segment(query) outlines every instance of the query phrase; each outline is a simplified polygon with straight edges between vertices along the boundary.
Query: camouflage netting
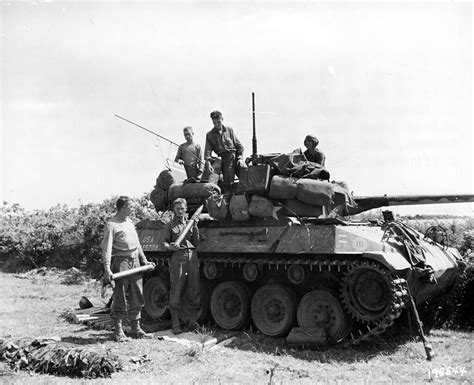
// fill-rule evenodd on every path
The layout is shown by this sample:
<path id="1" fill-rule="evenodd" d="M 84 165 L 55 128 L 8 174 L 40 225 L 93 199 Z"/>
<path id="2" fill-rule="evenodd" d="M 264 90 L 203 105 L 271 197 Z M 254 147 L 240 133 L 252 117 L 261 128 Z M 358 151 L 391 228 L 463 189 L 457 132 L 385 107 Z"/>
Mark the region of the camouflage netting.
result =
<path id="1" fill-rule="evenodd" d="M 90 378 L 105 377 L 110 377 L 112 373 L 117 372 L 123 368 L 117 356 L 113 355 L 108 352 L 99 352 L 90 348 L 79 347 L 75 345 L 44 338 L 40 339 L 24 338 L 22 339 L 9 339 L 1 341 L 0 354 L 0 359 L 6 360 L 14 370 L 25 370 L 56 375 Z"/>

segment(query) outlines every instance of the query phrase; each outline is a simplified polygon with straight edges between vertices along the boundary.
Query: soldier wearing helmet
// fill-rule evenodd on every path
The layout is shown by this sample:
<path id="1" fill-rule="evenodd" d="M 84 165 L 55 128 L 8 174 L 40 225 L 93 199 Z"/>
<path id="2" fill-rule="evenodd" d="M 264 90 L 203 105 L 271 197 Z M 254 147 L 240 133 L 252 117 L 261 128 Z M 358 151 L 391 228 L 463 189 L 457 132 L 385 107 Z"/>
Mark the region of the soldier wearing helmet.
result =
<path id="1" fill-rule="evenodd" d="M 316 163 L 322 166 L 326 165 L 325 164 L 325 155 L 323 152 L 316 148 L 319 143 L 319 141 L 316 136 L 312 135 L 307 135 L 304 141 L 304 144 L 307 149 L 304 153 L 308 161 Z"/>

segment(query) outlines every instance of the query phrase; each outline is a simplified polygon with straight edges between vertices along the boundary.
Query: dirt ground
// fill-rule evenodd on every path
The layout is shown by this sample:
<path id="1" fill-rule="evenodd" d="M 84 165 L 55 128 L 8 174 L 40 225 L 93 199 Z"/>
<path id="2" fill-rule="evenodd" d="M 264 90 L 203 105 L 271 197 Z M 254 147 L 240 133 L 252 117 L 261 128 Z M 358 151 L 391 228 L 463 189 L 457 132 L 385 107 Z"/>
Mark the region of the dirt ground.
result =
<path id="1" fill-rule="evenodd" d="M 79 284 L 65 284 L 69 277 L 60 271 L 43 270 L 38 272 L 21 274 L 0 273 L 2 292 L 0 303 L 0 339 L 23 337 L 58 336 L 64 341 L 101 348 L 117 355 L 121 358 L 124 368 L 109 379 L 89 380 L 94 383 L 168 383 L 172 384 L 193 383 L 217 383 L 274 384 L 297 383 L 305 384 L 326 383 L 474 383 L 472 346 L 473 334 L 435 329 L 430 337 L 436 356 L 431 362 L 426 361 L 422 343 L 414 341 L 399 342 L 376 339 L 363 345 L 348 348 L 338 347 L 320 350 L 305 350 L 289 348 L 283 339 L 273 339 L 248 331 L 239 333 L 234 341 L 227 346 L 214 349 L 207 349 L 185 346 L 176 342 L 159 340 L 157 333 L 152 340 L 135 340 L 121 344 L 111 341 L 111 332 L 91 329 L 81 324 L 72 324 L 65 319 L 64 314 L 67 310 L 77 308 L 79 299 L 85 294 L 95 306 L 103 306 L 99 284 L 91 280 L 85 280 Z M 0 361 L 0 383 L 27 383 L 44 384 L 82 383 L 84 379 L 61 377 L 25 372 L 13 372 L 5 361 Z M 220 332 L 208 327 L 199 334 L 186 333 L 183 337 L 196 342 Z"/>

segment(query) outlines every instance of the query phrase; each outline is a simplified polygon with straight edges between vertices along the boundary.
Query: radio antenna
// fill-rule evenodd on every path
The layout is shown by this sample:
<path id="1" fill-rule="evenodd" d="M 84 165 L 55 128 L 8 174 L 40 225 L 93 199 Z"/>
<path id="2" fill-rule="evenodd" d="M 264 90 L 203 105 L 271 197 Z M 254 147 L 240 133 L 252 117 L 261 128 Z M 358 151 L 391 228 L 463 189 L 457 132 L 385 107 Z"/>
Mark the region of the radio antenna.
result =
<path id="1" fill-rule="evenodd" d="M 256 133 L 255 114 L 255 94 L 256 93 L 252 92 L 252 109 L 253 129 L 252 148 L 252 158 L 254 161 L 257 155 L 257 142 Z"/>

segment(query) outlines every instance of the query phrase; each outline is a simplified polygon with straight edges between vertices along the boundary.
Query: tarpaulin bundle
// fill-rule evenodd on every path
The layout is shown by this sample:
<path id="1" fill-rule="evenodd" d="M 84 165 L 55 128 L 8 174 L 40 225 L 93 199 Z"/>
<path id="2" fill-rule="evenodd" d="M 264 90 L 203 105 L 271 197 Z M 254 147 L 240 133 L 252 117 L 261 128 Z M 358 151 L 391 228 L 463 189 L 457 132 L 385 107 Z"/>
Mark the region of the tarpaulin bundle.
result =
<path id="1" fill-rule="evenodd" d="M 1 341 L 0 354 L 0 358 L 9 362 L 11 367 L 16 370 L 30 370 L 35 372 L 66 376 L 72 376 L 88 378 L 106 377 L 110 377 L 112 373 L 122 369 L 122 365 L 117 356 L 104 351 L 99 352 L 90 348 L 81 347 L 68 343 L 60 342 L 55 339 L 41 338 L 43 339 L 22 338 L 24 339 L 10 339 Z"/>
<path id="2" fill-rule="evenodd" d="M 287 175 L 299 178 L 319 179 L 324 180 L 329 180 L 330 174 L 325 167 L 313 162 L 308 161 L 304 155 L 291 153 L 293 154 L 282 154 L 272 158 L 270 162 L 278 174 L 283 175 Z"/>
<path id="3" fill-rule="evenodd" d="M 168 194 L 169 202 L 171 203 L 177 198 L 184 198 L 188 200 L 191 198 L 207 198 L 212 195 L 219 194 L 221 193 L 220 187 L 215 184 L 211 183 L 176 183 L 169 187 Z"/>

